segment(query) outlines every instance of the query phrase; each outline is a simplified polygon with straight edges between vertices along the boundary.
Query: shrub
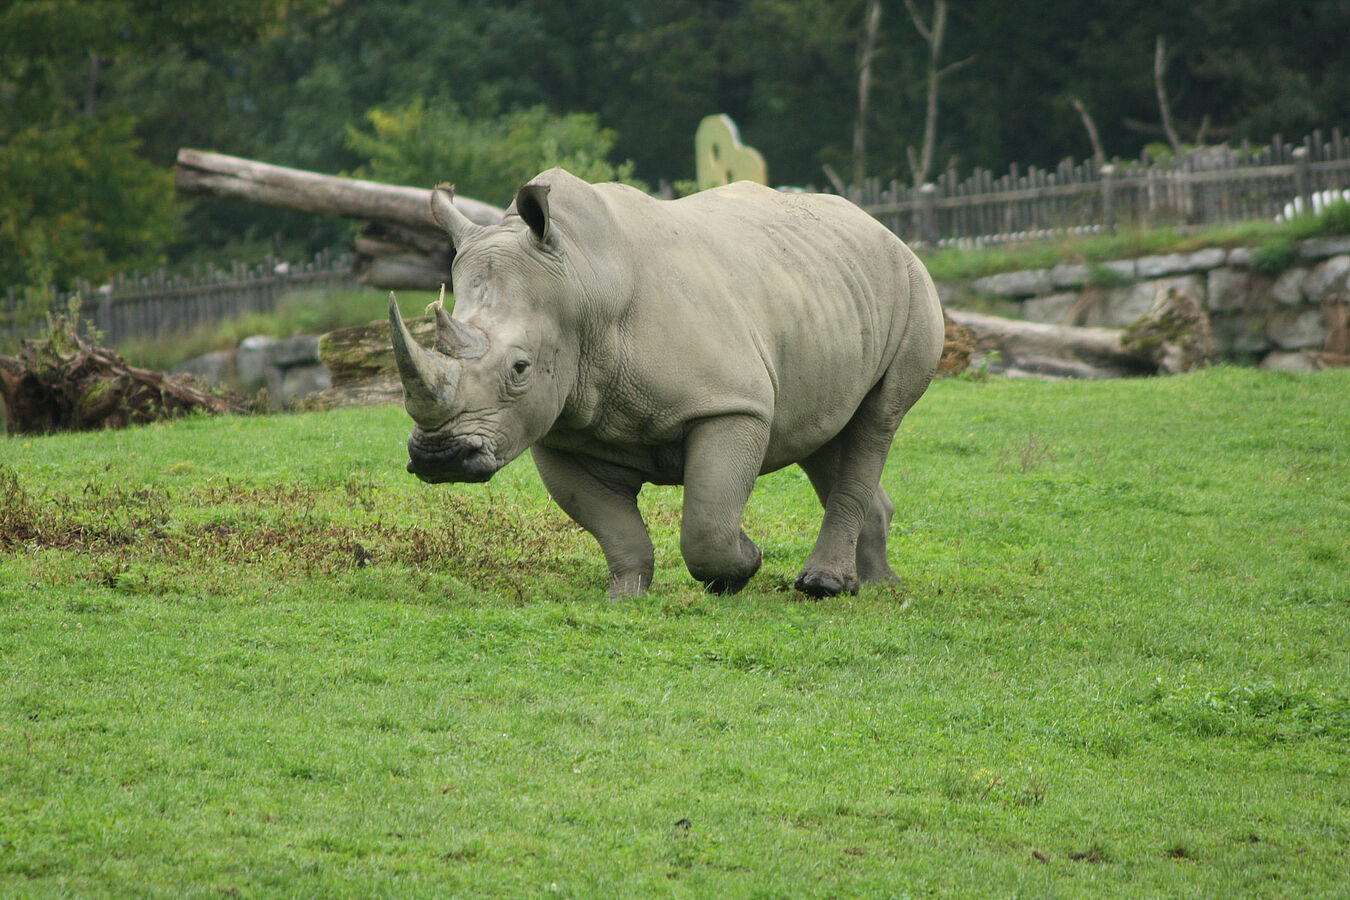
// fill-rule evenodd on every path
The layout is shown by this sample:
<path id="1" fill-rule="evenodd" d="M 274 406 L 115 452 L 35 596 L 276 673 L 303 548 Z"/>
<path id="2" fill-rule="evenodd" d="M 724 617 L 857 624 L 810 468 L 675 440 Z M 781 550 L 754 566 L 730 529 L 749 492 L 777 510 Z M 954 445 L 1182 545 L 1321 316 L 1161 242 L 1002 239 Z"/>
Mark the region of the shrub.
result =
<path id="1" fill-rule="evenodd" d="M 615 132 L 601 127 L 595 115 L 578 113 L 555 115 L 542 106 L 514 110 L 497 115 L 469 116 L 454 105 L 427 106 L 421 99 L 392 110 L 377 108 L 366 114 L 372 131 L 348 128 L 347 145 L 370 160 L 357 174 L 384 182 L 428 186 L 449 180 L 461 193 L 486 202 L 505 205 L 523 182 L 547 168 L 560 165 L 586 181 L 622 181 L 635 184 L 631 160 L 616 165 L 607 159 L 615 141 Z"/>

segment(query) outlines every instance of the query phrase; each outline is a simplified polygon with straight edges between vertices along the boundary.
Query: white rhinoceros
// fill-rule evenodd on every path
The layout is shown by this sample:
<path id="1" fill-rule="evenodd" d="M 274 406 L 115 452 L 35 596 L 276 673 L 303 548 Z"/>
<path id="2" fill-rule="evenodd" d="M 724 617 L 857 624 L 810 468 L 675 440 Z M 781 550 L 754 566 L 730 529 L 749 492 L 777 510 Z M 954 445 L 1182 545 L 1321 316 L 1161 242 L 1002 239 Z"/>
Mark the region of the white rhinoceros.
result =
<path id="1" fill-rule="evenodd" d="M 551 169 L 521 188 L 500 224 L 481 227 L 460 214 L 445 186 L 432 191 L 432 212 L 454 243 L 454 318 L 438 303 L 435 346 L 424 350 L 410 335 L 391 296 L 391 335 L 413 427 L 407 469 L 426 482 L 483 481 L 528 448 L 552 499 L 598 540 L 609 568 L 611 598 L 641 594 L 654 576 L 654 549 L 635 500 L 644 483 L 685 485 L 680 547 L 689 572 L 714 592 L 742 588 L 761 565 L 761 551 L 741 529 L 742 513 L 757 476 L 796 462 L 804 469 L 825 508 L 821 531 L 795 586 L 815 597 L 856 590 L 860 582 L 895 579 L 885 552 L 893 506 L 879 482 L 898 425 L 934 376 L 943 343 L 943 320 L 935 288 L 924 266 L 901 240 L 850 202 L 836 196 L 786 194 L 743 182 L 666 202 L 619 184 L 588 184 L 561 169 Z"/>

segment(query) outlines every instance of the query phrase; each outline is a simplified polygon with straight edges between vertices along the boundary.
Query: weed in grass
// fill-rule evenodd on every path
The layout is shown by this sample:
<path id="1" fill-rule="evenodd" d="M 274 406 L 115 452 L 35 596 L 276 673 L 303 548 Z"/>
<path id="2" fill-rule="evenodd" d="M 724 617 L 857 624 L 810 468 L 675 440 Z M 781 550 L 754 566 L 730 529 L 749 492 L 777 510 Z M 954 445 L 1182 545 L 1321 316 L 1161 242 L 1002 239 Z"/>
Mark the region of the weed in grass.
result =
<path id="1" fill-rule="evenodd" d="M 1033 431 L 1028 433 L 1025 439 L 1012 447 L 1005 447 L 999 454 L 999 469 L 1005 469 L 1015 461 L 1018 469 L 1024 475 L 1055 463 L 1059 451 L 1039 434 Z"/>

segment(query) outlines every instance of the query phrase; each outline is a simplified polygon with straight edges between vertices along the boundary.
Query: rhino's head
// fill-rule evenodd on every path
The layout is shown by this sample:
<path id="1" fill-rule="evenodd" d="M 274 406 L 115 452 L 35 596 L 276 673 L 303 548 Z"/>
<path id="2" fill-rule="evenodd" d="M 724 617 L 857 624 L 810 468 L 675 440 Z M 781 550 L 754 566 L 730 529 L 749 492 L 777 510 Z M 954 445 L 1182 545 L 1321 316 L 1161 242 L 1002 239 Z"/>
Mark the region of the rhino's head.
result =
<path id="1" fill-rule="evenodd" d="M 520 190 L 514 209 L 499 225 L 487 227 L 473 223 L 453 206 L 451 189 L 439 187 L 432 192 L 432 214 L 450 236 L 456 248 L 453 277 L 456 300 L 453 318 L 439 301 L 433 305 L 438 329 L 433 347 L 425 349 L 411 337 L 391 293 L 389 313 L 394 352 L 405 393 L 405 407 L 416 424 L 408 443 L 408 470 L 426 482 L 485 481 L 542 436 L 561 414 L 576 367 L 575 341 L 565 341 L 562 321 L 555 311 L 559 293 L 567 290 L 549 220 L 547 185 L 531 183 Z"/>

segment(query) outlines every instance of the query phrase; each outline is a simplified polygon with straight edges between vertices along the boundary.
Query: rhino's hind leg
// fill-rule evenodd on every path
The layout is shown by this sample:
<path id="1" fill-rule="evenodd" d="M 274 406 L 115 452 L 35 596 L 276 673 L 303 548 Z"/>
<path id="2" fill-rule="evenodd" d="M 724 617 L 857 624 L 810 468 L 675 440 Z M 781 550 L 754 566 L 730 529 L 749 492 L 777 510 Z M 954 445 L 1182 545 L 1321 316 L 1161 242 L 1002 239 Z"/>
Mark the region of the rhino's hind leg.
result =
<path id="1" fill-rule="evenodd" d="M 895 507 L 882 486 L 878 484 L 858 537 L 855 555 L 857 581 L 862 584 L 877 582 L 893 582 L 899 579 L 888 563 L 887 550 L 890 525 Z M 832 443 L 800 464 L 811 482 L 823 507 L 827 507 L 829 496 L 837 478 L 839 462 L 838 446 Z"/>
<path id="2" fill-rule="evenodd" d="M 936 366 L 937 354 L 932 354 L 932 363 L 904 361 L 903 353 L 863 401 L 846 427 L 824 448 L 802 463 L 819 492 L 823 489 L 824 519 L 813 552 L 796 580 L 797 589 L 811 596 L 830 596 L 844 592 L 856 592 L 860 580 L 894 579 L 885 557 L 885 537 L 893 507 L 880 487 L 880 478 L 892 441 L 902 419 L 928 386 Z"/>
<path id="3" fill-rule="evenodd" d="M 596 538 L 600 545 L 609 569 L 609 591 L 611 600 L 644 594 L 652 582 L 654 570 L 654 549 L 635 500 L 644 482 L 636 471 L 585 460 L 535 445 L 531 452 L 537 469 L 550 495 L 567 514 Z"/>

